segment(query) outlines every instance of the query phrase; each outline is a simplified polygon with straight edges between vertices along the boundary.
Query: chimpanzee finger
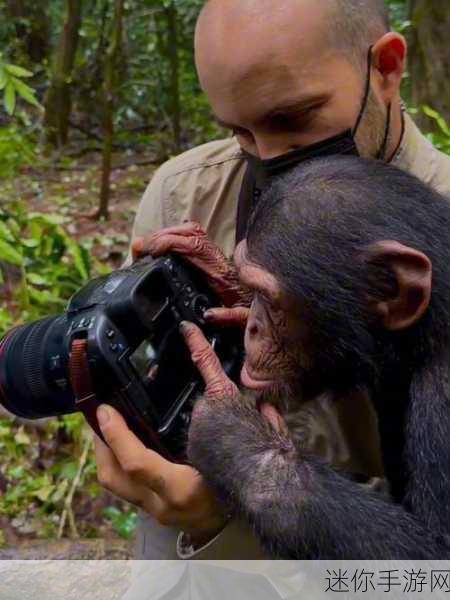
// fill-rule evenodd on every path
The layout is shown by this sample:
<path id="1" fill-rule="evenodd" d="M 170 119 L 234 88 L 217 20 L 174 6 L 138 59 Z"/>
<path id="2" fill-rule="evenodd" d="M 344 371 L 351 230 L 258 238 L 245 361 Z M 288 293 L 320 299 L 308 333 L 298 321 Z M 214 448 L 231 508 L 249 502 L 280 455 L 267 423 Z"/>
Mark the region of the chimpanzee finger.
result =
<path id="1" fill-rule="evenodd" d="M 180 324 L 180 330 L 191 353 L 192 360 L 202 376 L 207 387 L 211 385 L 216 385 L 218 381 L 229 381 L 223 369 L 219 359 L 211 346 L 200 329 L 192 323 L 185 321 Z"/>
<path id="2" fill-rule="evenodd" d="M 152 241 L 152 243 L 146 246 L 146 251 L 154 257 L 163 256 L 171 252 L 177 253 L 183 256 L 194 266 L 201 270 L 206 277 L 210 279 L 210 282 L 213 288 L 215 283 L 219 286 L 224 286 L 221 279 L 228 266 L 225 258 L 221 255 L 219 250 L 204 237 L 186 237 L 175 235 L 165 235 L 165 236 Z"/>
<path id="3" fill-rule="evenodd" d="M 278 411 L 272 404 L 268 403 L 263 403 L 259 409 L 261 414 L 270 422 L 272 426 L 277 432 L 287 434 L 288 430 L 286 423 L 283 418 Z"/>
<path id="4" fill-rule="evenodd" d="M 249 309 L 245 307 L 237 307 L 233 308 L 212 308 L 205 312 L 204 317 L 207 322 L 220 326 L 227 327 L 239 327 L 245 329 L 249 314 Z"/>
<path id="5" fill-rule="evenodd" d="M 198 222 L 192 221 L 187 221 L 183 223 L 183 224 L 165 228 L 154 232 L 154 233 L 148 236 L 148 239 L 156 239 L 163 236 L 168 235 L 193 236 L 206 236 L 206 232 Z"/>
<path id="6" fill-rule="evenodd" d="M 155 257 L 161 256 L 166 254 L 169 252 L 176 252 L 181 254 L 190 255 L 198 254 L 202 250 L 200 241 L 204 238 L 197 236 L 182 236 L 175 234 L 166 234 L 159 237 L 154 237 L 145 241 L 145 253 Z"/>
<path id="7" fill-rule="evenodd" d="M 176 235 L 182 237 L 201 237 L 206 236 L 206 233 L 198 223 L 194 222 L 187 222 L 182 225 L 175 226 L 163 229 L 144 237 L 143 236 L 136 238 L 131 244 L 133 259 L 136 260 L 141 257 L 152 253 L 150 249 L 154 242 L 167 235 Z"/>

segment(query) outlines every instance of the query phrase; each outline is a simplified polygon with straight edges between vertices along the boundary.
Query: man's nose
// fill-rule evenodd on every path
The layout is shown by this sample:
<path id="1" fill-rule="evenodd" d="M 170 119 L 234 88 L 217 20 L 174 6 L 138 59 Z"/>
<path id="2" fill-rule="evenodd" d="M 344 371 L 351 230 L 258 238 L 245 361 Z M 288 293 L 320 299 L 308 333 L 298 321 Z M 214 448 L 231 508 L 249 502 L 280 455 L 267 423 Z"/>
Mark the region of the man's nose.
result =
<path id="1" fill-rule="evenodd" d="M 286 138 L 282 139 L 278 136 L 268 136 L 263 136 L 255 137 L 255 141 L 258 152 L 259 158 L 263 160 L 267 160 L 275 158 L 288 152 L 295 147 Z"/>

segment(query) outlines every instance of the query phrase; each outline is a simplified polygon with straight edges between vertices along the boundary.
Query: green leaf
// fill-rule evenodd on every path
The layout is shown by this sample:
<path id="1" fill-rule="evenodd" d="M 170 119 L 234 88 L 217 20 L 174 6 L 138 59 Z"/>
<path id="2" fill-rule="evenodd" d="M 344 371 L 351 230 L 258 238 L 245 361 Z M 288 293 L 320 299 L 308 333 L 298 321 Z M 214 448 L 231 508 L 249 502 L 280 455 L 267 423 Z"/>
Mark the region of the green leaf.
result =
<path id="1" fill-rule="evenodd" d="M 30 249 L 37 248 L 39 245 L 39 241 L 36 239 L 26 239 L 22 240 L 22 245 Z"/>
<path id="2" fill-rule="evenodd" d="M 16 465 L 8 470 L 7 474 L 9 478 L 17 480 L 23 478 L 25 471 L 24 467 L 21 465 Z"/>
<path id="3" fill-rule="evenodd" d="M 56 503 L 60 501 L 65 495 L 68 488 L 68 481 L 66 480 L 62 480 L 58 485 L 53 493 L 51 498 L 52 502 Z"/>
<path id="4" fill-rule="evenodd" d="M 12 79 L 15 88 L 20 97 L 30 104 L 39 107 L 41 106 L 36 97 L 35 96 L 35 91 L 29 86 L 23 82 L 16 78 Z"/>
<path id="5" fill-rule="evenodd" d="M 123 512 L 115 507 L 110 506 L 104 509 L 104 514 L 111 522 L 114 530 L 122 537 L 129 540 L 132 537 L 137 525 L 137 513 L 134 511 Z"/>
<path id="6" fill-rule="evenodd" d="M 4 98 L 4 103 L 5 109 L 9 115 L 12 115 L 14 112 L 16 104 L 16 91 L 14 85 L 12 81 L 8 81 L 5 89 Z"/>
<path id="7" fill-rule="evenodd" d="M 83 279 L 86 280 L 89 278 L 88 266 L 86 263 L 85 257 L 82 249 L 78 243 L 71 238 L 67 236 L 65 241 L 66 241 L 67 248 L 69 253 L 72 257 L 74 261 L 75 266 L 77 270 Z"/>
<path id="8" fill-rule="evenodd" d="M 65 480 L 69 480 L 70 481 L 74 480 L 78 471 L 78 464 L 73 461 L 72 461 L 65 463 L 61 471 L 61 475 Z"/>
<path id="9" fill-rule="evenodd" d="M 54 485 L 49 483 L 50 484 L 45 485 L 32 493 L 33 496 L 37 498 L 43 502 L 46 502 L 54 491 L 55 487 Z"/>
<path id="10" fill-rule="evenodd" d="M 21 254 L 10 244 L 6 241 L 0 238 L 0 259 L 12 264 L 19 266 L 23 265 L 22 264 L 23 258 Z"/>
<path id="11" fill-rule="evenodd" d="M 450 136 L 450 129 L 445 120 L 440 114 L 429 106 L 423 105 L 421 108 L 425 115 L 436 121 L 436 122 L 441 130 L 445 135 Z"/>
<path id="12" fill-rule="evenodd" d="M 27 276 L 28 281 L 34 285 L 43 286 L 43 285 L 47 285 L 49 282 L 43 277 L 35 273 L 28 273 Z"/>
<path id="13" fill-rule="evenodd" d="M 7 83 L 9 78 L 8 77 L 4 69 L 0 65 L 0 91 L 3 90 Z"/>
<path id="14" fill-rule="evenodd" d="M 6 224 L 5 222 L 0 220 L 0 238 L 13 243 L 15 242 L 15 239 L 10 229 Z"/>
<path id="15" fill-rule="evenodd" d="M 28 78 L 33 76 L 33 73 L 19 66 L 9 64 L 4 66 L 5 71 L 16 77 L 24 78 Z"/>
<path id="16" fill-rule="evenodd" d="M 29 220 L 36 220 L 41 223 L 45 223 L 53 225 L 59 225 L 63 224 L 67 221 L 66 217 L 53 213 L 44 214 L 37 212 L 31 212 L 28 216 Z"/>

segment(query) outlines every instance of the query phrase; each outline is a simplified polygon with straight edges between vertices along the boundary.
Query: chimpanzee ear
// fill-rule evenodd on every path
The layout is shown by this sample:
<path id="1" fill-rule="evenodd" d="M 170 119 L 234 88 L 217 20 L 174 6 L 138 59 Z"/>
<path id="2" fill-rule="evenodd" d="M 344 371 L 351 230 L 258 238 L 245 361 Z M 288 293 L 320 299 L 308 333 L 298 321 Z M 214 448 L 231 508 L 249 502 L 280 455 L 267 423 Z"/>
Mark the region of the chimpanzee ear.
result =
<path id="1" fill-rule="evenodd" d="M 424 314 L 428 308 L 430 302 L 432 285 L 432 264 L 429 258 L 421 252 L 395 241 L 380 241 L 370 246 L 370 261 L 388 266 L 395 277 L 397 285 L 395 292 L 380 300 L 374 300 L 372 304 L 373 311 L 381 320 L 386 329 L 392 331 L 399 331 L 414 325 Z"/>

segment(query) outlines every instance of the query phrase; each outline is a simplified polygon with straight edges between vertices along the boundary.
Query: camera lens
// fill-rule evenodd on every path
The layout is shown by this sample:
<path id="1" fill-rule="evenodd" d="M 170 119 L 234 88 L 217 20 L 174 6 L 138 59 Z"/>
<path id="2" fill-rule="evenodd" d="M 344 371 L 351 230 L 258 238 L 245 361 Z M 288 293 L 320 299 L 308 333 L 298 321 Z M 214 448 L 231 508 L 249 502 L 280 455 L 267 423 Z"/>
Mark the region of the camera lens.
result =
<path id="1" fill-rule="evenodd" d="M 65 335 L 67 331 L 67 320 L 63 317 L 51 317 L 16 329 L 7 334 L 0 345 L 0 400 L 7 410 L 21 417 L 31 419 L 66 414 L 75 411 L 75 403 L 68 377 L 68 353 L 65 347 Z"/>

